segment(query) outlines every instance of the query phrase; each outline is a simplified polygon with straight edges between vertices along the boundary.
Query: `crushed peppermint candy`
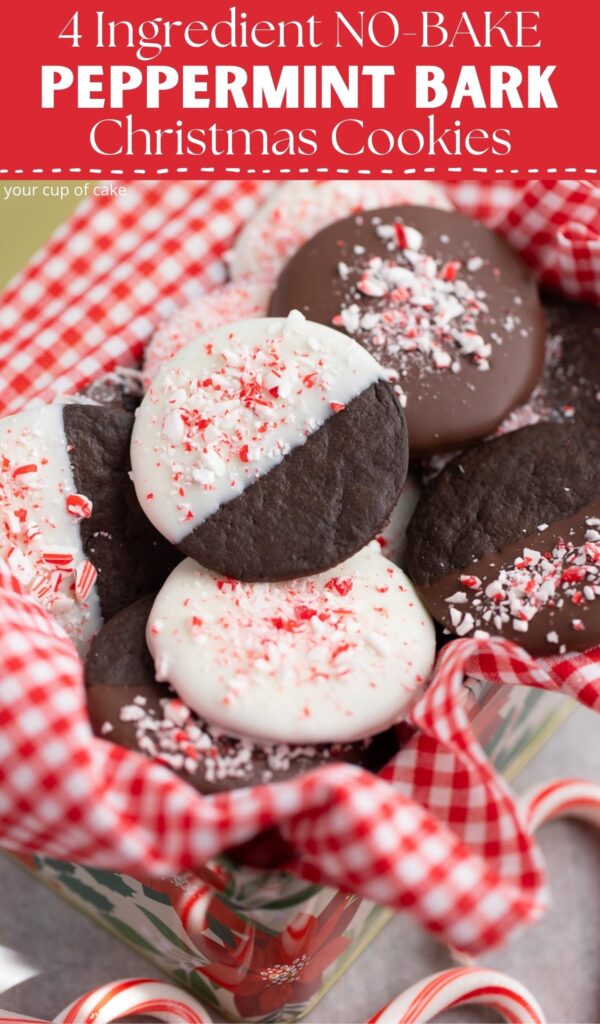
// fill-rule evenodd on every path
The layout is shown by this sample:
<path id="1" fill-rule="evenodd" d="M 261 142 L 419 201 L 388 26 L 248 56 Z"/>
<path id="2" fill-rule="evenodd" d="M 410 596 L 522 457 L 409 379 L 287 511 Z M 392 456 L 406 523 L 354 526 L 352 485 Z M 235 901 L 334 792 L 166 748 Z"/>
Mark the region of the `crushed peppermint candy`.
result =
<path id="1" fill-rule="evenodd" d="M 463 278 L 463 264 L 458 260 L 437 260 L 423 251 L 423 236 L 411 226 L 399 222 L 383 223 L 373 221 L 374 232 L 385 244 L 389 254 L 387 258 L 366 255 L 355 263 L 353 275 L 345 263 L 338 264 L 339 277 L 349 285 L 343 306 L 332 322 L 364 344 L 368 335 L 368 348 L 397 381 L 397 366 L 400 362 L 400 374 L 418 360 L 423 370 L 460 372 L 462 359 L 474 364 L 482 371 L 489 370 L 494 346 L 482 336 L 479 327 L 480 315 L 487 312 L 486 295 L 480 290 L 476 290 Z M 485 261 L 473 256 L 466 262 L 466 271 L 478 271 Z"/>
<path id="2" fill-rule="evenodd" d="M 259 774 L 263 782 L 269 782 L 275 773 L 286 774 L 292 770 L 294 762 L 301 761 L 299 768 L 305 769 L 305 762 L 317 759 L 319 763 L 337 756 L 344 750 L 344 745 L 319 746 L 278 743 L 259 745 L 250 740 L 228 736 L 219 729 L 197 718 L 183 702 L 175 697 L 161 698 L 159 714 L 153 707 L 145 707 L 146 698 L 134 698 L 133 702 L 122 707 L 119 714 L 120 720 L 134 727 L 137 746 L 148 756 L 176 771 L 193 776 L 200 771 L 206 784 L 214 784 L 230 780 L 234 782 L 249 782 Z M 114 729 L 111 723 L 105 723 L 101 730 L 106 735 Z M 362 742 L 366 749 L 370 741 L 366 740 Z"/>
<path id="3" fill-rule="evenodd" d="M 47 406 L 4 419 L 0 425 L 1 454 L 0 461 L 0 558 L 4 558 L 24 591 L 32 596 L 44 610 L 57 617 L 71 638 L 84 649 L 90 637 L 101 624 L 97 595 L 92 594 L 97 571 L 84 555 L 79 534 L 79 522 L 92 514 L 92 503 L 86 496 L 76 493 L 63 434 L 62 411 L 59 406 Z"/>
<path id="4" fill-rule="evenodd" d="M 579 544 L 559 538 L 551 550 L 537 550 L 524 547 L 523 552 L 515 558 L 512 564 L 501 567 L 496 577 L 485 584 L 476 576 L 460 576 L 461 585 L 469 590 L 468 611 L 463 611 L 459 606 L 467 603 L 467 594 L 460 590 L 446 598 L 453 631 L 461 637 L 477 629 L 489 627 L 500 634 L 507 625 L 517 632 L 528 633 L 530 622 L 543 610 L 564 612 L 573 609 L 569 627 L 576 632 L 585 631 L 585 623 L 581 617 L 581 611 L 600 597 L 600 536 L 595 536 L 597 531 L 588 528 L 583 543 Z M 554 629 L 546 634 L 547 643 L 559 645 L 565 638 L 560 638 Z M 585 519 L 586 527 L 597 520 L 590 517 Z"/>

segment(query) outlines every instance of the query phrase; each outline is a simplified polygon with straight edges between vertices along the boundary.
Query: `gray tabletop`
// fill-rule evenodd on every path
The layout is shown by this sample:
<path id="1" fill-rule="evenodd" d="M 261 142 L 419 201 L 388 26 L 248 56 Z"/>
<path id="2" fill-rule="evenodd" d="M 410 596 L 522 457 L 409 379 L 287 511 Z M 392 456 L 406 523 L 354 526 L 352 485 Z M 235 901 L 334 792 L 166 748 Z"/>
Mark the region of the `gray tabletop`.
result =
<path id="1" fill-rule="evenodd" d="M 0 857 L 0 1006 L 4 1009 L 50 1018 L 88 988 L 125 976 L 156 974 L 148 963 L 4 859 Z M 540 833 L 552 885 L 553 906 L 542 921 L 512 941 L 508 947 L 482 959 L 484 963 L 512 974 L 533 990 L 551 1024 L 568 1021 L 589 1024 L 600 1020 L 600 973 L 596 959 L 600 943 L 600 834 L 578 823 L 555 822 Z M 318 1024 L 350 1024 L 367 1020 L 377 1009 L 414 980 L 452 964 L 446 949 L 426 936 L 406 917 L 395 917 L 306 1020 Z M 579 708 L 519 777 L 517 789 L 561 774 L 578 775 L 600 781 L 600 747 L 597 717 Z M 497 1018 L 475 1008 L 447 1014 L 446 1021 L 491 1021 Z"/>

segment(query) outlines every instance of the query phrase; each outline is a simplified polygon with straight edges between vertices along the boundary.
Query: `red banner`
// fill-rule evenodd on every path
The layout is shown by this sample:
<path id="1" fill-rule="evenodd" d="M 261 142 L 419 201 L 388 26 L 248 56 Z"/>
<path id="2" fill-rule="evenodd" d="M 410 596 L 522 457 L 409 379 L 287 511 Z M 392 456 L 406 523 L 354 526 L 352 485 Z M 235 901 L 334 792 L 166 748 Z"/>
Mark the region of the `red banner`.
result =
<path id="1" fill-rule="evenodd" d="M 596 47 L 600 32 L 600 5 L 577 1 L 567 6 L 544 0 L 533 11 L 490 4 L 488 10 L 450 0 L 427 8 L 411 3 L 363 2 L 331 9 L 308 3 L 288 14 L 283 5 L 268 0 L 244 5 L 171 2 L 149 8 L 137 0 L 107 0 L 98 4 L 73 0 L 37 5 L 34 18 L 26 4 L 11 4 L 3 14 L 0 69 L 3 90 L 1 174 L 6 176 L 109 177 L 285 177 L 402 176 L 460 178 L 498 175 L 547 178 L 596 177 L 600 158 L 595 109 L 598 92 Z"/>

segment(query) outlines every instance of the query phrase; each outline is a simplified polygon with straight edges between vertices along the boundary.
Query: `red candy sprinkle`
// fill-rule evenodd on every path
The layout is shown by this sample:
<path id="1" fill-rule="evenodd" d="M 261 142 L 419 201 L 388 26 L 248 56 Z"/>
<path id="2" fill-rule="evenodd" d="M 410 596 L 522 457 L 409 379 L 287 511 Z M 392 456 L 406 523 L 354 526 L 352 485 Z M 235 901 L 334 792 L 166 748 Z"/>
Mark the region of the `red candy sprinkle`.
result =
<path id="1" fill-rule="evenodd" d="M 351 578 L 344 578 L 333 577 L 324 585 L 324 589 L 337 592 L 341 596 L 346 596 L 352 589 L 353 584 Z"/>
<path id="2" fill-rule="evenodd" d="M 440 276 L 441 276 L 443 280 L 450 281 L 456 280 L 461 265 L 459 261 L 449 261 L 443 265 Z"/>
<path id="3" fill-rule="evenodd" d="M 85 496 L 77 493 L 67 496 L 66 501 L 66 507 L 68 512 L 75 517 L 82 519 L 88 519 L 91 517 L 93 506 L 92 502 Z"/>
<path id="4" fill-rule="evenodd" d="M 42 558 L 45 563 L 52 566 L 66 570 L 72 570 L 74 565 L 74 553 L 72 549 L 55 547 L 47 550 L 42 553 Z"/>
<path id="5" fill-rule="evenodd" d="M 92 563 L 86 560 L 77 566 L 75 579 L 75 590 L 77 598 L 81 601 L 86 600 L 90 593 L 97 577 L 97 572 Z"/>

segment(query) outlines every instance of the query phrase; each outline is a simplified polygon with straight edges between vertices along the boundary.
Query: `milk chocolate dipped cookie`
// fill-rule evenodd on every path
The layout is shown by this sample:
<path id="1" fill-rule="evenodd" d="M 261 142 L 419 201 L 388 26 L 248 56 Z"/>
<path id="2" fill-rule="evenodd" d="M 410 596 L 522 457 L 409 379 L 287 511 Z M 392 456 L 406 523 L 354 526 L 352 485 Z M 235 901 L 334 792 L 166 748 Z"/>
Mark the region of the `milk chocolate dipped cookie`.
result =
<path id="1" fill-rule="evenodd" d="M 468 445 L 492 432 L 512 408 L 525 401 L 536 383 L 543 364 L 545 327 L 534 276 L 500 237 L 486 227 L 458 213 L 419 207 L 398 206 L 349 217 L 322 230 L 292 257 L 281 274 L 269 305 L 271 315 L 282 315 L 292 307 L 301 310 L 309 319 L 338 327 L 369 350 L 383 366 L 406 406 L 411 455 L 425 455 Z"/>
<path id="2" fill-rule="evenodd" d="M 287 779 L 332 761 L 347 761 L 377 772 L 396 750 L 393 734 L 389 733 L 374 738 L 347 744 L 293 745 L 278 742 L 264 745 L 245 739 L 229 736 L 200 718 L 186 706 L 168 684 L 156 682 L 154 665 L 146 644 L 146 625 L 155 598 L 147 596 L 121 612 L 105 625 L 93 643 L 85 666 L 88 709 L 94 733 L 119 745 L 140 752 L 170 767 L 203 794 Z M 202 653 L 199 649 L 197 668 L 200 679 L 202 674 Z"/>
<path id="3" fill-rule="evenodd" d="M 183 349 L 158 372 L 138 411 L 131 446 L 133 478 L 140 505 L 158 530 L 184 553 L 220 574 L 250 581 L 290 579 L 324 570 L 355 553 L 376 535 L 389 518 L 407 472 L 407 442 L 404 415 L 390 385 L 381 379 L 382 369 L 365 350 L 331 328 L 307 322 L 299 313 L 284 319 L 256 319 L 216 328 Z"/>
<path id="4" fill-rule="evenodd" d="M 164 363 L 204 332 L 213 330 L 219 326 L 240 320 L 266 316 L 268 301 L 271 289 L 268 284 L 255 280 L 246 280 L 240 283 L 228 283 L 205 294 L 179 311 L 167 321 L 159 326 L 146 348 L 144 355 L 144 376 L 147 386 Z"/>
<path id="5" fill-rule="evenodd" d="M 83 653 L 102 622 L 140 594 L 156 586 L 174 564 L 170 555 L 165 561 L 163 539 L 153 531 L 138 510 L 129 476 L 129 442 L 133 417 L 123 411 L 87 405 L 51 405 L 32 409 L 0 421 L 0 449 L 2 453 L 2 473 L 0 487 L 0 556 L 6 560 L 26 592 L 57 619 Z"/>
<path id="6" fill-rule="evenodd" d="M 148 620 L 147 639 L 159 680 L 168 681 L 187 706 L 228 733 L 270 742 L 298 744 L 346 743 L 377 734 L 400 720 L 428 679 L 436 652 L 433 625 L 406 575 L 382 556 L 376 541 L 347 562 L 317 576 L 277 584 L 249 584 L 217 576 L 188 559 L 180 563 L 160 590 Z"/>
<path id="7" fill-rule="evenodd" d="M 416 204 L 450 210 L 452 205 L 442 188 L 438 184 L 422 181 L 358 180 L 322 181 L 298 181 L 288 182 L 276 189 L 271 198 L 259 208 L 240 233 L 228 258 L 230 275 L 234 281 L 258 275 L 273 282 L 287 261 L 301 245 L 328 224 L 360 211 L 396 204 Z"/>
<path id="8" fill-rule="evenodd" d="M 432 616 L 457 636 L 501 635 L 518 643 L 535 655 L 546 655 L 589 648 L 600 642 L 600 433 L 566 424 L 537 424 L 489 441 L 454 459 L 424 491 L 408 531 L 408 570 Z"/>

